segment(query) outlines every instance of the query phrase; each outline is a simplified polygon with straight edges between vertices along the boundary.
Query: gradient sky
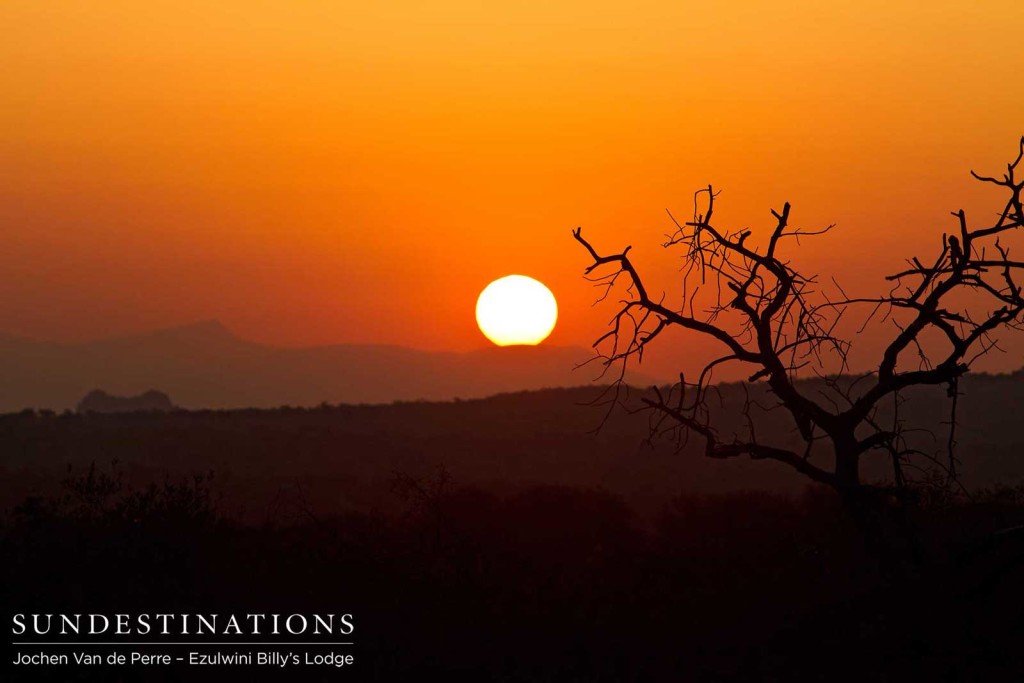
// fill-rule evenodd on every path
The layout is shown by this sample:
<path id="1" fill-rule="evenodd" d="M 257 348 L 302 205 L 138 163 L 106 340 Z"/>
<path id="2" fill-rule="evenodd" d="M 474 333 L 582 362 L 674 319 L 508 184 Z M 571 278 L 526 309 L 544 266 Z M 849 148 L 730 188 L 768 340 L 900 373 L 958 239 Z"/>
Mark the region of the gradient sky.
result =
<path id="1" fill-rule="evenodd" d="M 678 260 L 657 245 L 669 228 L 664 209 L 689 216 L 693 191 L 711 182 L 720 188 L 719 224 L 768 228 L 771 208 L 793 202 L 793 223 L 810 228 L 837 222 L 837 232 L 803 245 L 794 262 L 835 276 L 853 294 L 878 293 L 877 277 L 913 254 L 932 255 L 953 208 L 988 216 L 999 197 L 968 178 L 969 168 L 995 173 L 1012 157 L 1024 128 L 1024 2 L 865 1 L 854 3 L 593 2 L 189 2 L 5 0 L 0 6 L 0 194 L 0 332 L 71 341 L 218 318 L 243 337 L 271 343 L 381 342 L 431 349 L 469 349 L 487 344 L 472 318 L 476 295 L 490 280 L 514 272 L 544 280 L 558 297 L 562 316 L 550 343 L 583 344 L 602 333 L 610 308 L 590 309 L 594 292 L 580 276 L 587 259 L 569 232 L 579 224 L 603 251 L 631 244 L 654 289 L 672 288 Z M 680 340 L 668 362 L 705 353 L 699 343 Z M 1019 368 L 1022 354 L 1012 350 L 999 364 Z"/>

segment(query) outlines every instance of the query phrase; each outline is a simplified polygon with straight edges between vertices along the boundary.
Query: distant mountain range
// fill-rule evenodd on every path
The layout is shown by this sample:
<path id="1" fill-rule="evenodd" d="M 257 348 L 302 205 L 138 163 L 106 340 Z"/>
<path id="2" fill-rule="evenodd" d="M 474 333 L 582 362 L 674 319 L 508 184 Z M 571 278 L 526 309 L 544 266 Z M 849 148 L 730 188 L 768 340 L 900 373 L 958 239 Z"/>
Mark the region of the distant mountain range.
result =
<path id="1" fill-rule="evenodd" d="M 239 338 L 217 321 L 207 321 L 187 326 L 78 344 L 63 344 L 0 336 L 0 413 L 28 408 L 62 410 L 74 408 L 88 392 L 99 389 L 116 395 L 134 395 L 156 389 L 169 395 L 174 404 L 186 408 L 221 408 L 307 406 L 328 403 L 382 403 L 400 400 L 440 400 L 481 397 L 501 392 L 589 384 L 600 371 L 596 364 L 573 371 L 576 366 L 592 357 L 591 350 L 581 347 L 496 347 L 468 352 L 433 352 L 386 345 L 331 345 L 296 349 L 262 345 Z M 627 377 L 632 384 L 649 385 L 655 381 L 640 374 Z"/>

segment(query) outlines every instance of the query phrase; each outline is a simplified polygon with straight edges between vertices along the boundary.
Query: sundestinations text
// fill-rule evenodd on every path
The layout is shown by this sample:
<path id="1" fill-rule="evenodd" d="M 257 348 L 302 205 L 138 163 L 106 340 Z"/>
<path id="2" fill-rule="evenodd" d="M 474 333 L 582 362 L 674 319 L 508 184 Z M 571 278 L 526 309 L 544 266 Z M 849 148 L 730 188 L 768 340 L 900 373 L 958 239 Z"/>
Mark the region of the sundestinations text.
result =
<path id="1" fill-rule="evenodd" d="M 246 614 L 242 615 L 194 614 L 84 614 L 14 614 L 12 632 L 13 636 L 38 635 L 179 635 L 183 636 L 222 635 L 254 636 L 265 635 L 352 635 L 354 631 L 354 617 L 350 614 L 308 614 Z"/>

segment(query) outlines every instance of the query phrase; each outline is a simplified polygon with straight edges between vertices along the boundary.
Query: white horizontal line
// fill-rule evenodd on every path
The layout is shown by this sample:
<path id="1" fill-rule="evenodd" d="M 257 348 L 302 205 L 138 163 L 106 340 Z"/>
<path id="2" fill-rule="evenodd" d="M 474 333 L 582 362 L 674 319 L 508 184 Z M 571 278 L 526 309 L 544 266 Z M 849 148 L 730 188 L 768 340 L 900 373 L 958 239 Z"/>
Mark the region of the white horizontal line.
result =
<path id="1" fill-rule="evenodd" d="M 355 645 L 353 642 L 65 642 L 26 642 L 12 642 L 12 645 L 41 646 L 88 646 L 92 645 L 147 646 L 237 646 L 246 645 L 253 646 L 257 645 L 262 646 L 343 646 Z"/>

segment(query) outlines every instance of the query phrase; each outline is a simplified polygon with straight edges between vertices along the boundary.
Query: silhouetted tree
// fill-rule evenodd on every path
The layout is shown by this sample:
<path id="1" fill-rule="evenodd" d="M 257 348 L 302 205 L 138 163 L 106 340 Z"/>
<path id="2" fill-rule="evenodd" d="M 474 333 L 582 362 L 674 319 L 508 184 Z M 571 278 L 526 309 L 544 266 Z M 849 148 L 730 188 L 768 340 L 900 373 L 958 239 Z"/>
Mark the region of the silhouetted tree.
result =
<path id="1" fill-rule="evenodd" d="M 446 515 L 446 504 L 452 493 L 453 483 L 451 475 L 443 463 L 438 468 L 436 476 L 428 478 L 418 478 L 401 471 L 394 471 L 392 478 L 392 491 L 411 506 L 409 512 L 428 520 L 435 551 L 441 547 Z"/>
<path id="2" fill-rule="evenodd" d="M 799 272 L 783 254 L 785 244 L 829 231 L 833 226 L 814 231 L 790 227 L 790 204 L 772 212 L 775 223 L 765 243 L 756 243 L 750 230 L 729 231 L 713 219 L 717 192 L 710 186 L 695 193 L 693 220 L 681 223 L 670 215 L 675 228 L 663 246 L 683 250 L 682 298 L 671 303 L 651 290 L 630 259 L 629 249 L 603 256 L 575 229 L 574 236 L 593 259 L 585 274 L 605 289 L 601 301 L 622 281 L 626 292 L 607 332 L 593 344 L 606 368 L 619 368 L 610 403 L 622 403 L 622 381 L 627 363 L 641 360 L 646 347 L 672 327 L 714 339 L 723 349 L 722 355 L 708 363 L 692 383 L 683 376 L 667 393 L 658 389 L 641 400 L 652 412 L 652 436 L 672 430 L 681 440 L 694 433 L 704 440 L 706 455 L 713 458 L 745 457 L 780 461 L 814 481 L 836 489 L 863 525 L 871 526 L 869 510 L 893 494 L 902 497 L 912 482 L 907 472 L 925 460 L 927 472 L 942 471 L 945 484 L 956 481 L 955 434 L 958 381 L 977 358 L 995 347 L 994 333 L 1020 326 L 1024 304 L 1018 277 L 1024 262 L 1011 260 L 1006 238 L 1024 224 L 1021 195 L 1024 182 L 1015 176 L 1024 154 L 1024 137 L 1017 156 L 1001 178 L 971 175 L 1004 191 L 1008 198 L 994 223 L 972 229 L 963 210 L 952 213 L 958 224 L 956 234 L 943 236 L 932 259 L 910 258 L 906 269 L 887 277 L 892 290 L 875 297 L 826 297 L 814 276 Z M 751 413 L 759 404 L 744 386 L 747 435 L 723 435 L 713 424 L 708 400 L 713 370 L 728 362 L 750 366 L 748 383 L 763 382 L 796 429 L 798 447 L 759 437 Z M 945 385 L 953 407 L 947 454 L 928 453 L 907 443 L 908 429 L 898 411 L 904 390 L 920 385 Z M 868 305 L 872 313 L 893 319 L 899 331 L 885 347 L 876 369 L 862 374 L 852 373 L 847 362 L 852 342 L 837 331 L 842 314 L 855 305 Z M 892 482 L 865 481 L 861 468 L 866 454 L 877 452 L 891 460 Z M 821 381 L 803 384 L 797 378 L 814 373 Z"/>

